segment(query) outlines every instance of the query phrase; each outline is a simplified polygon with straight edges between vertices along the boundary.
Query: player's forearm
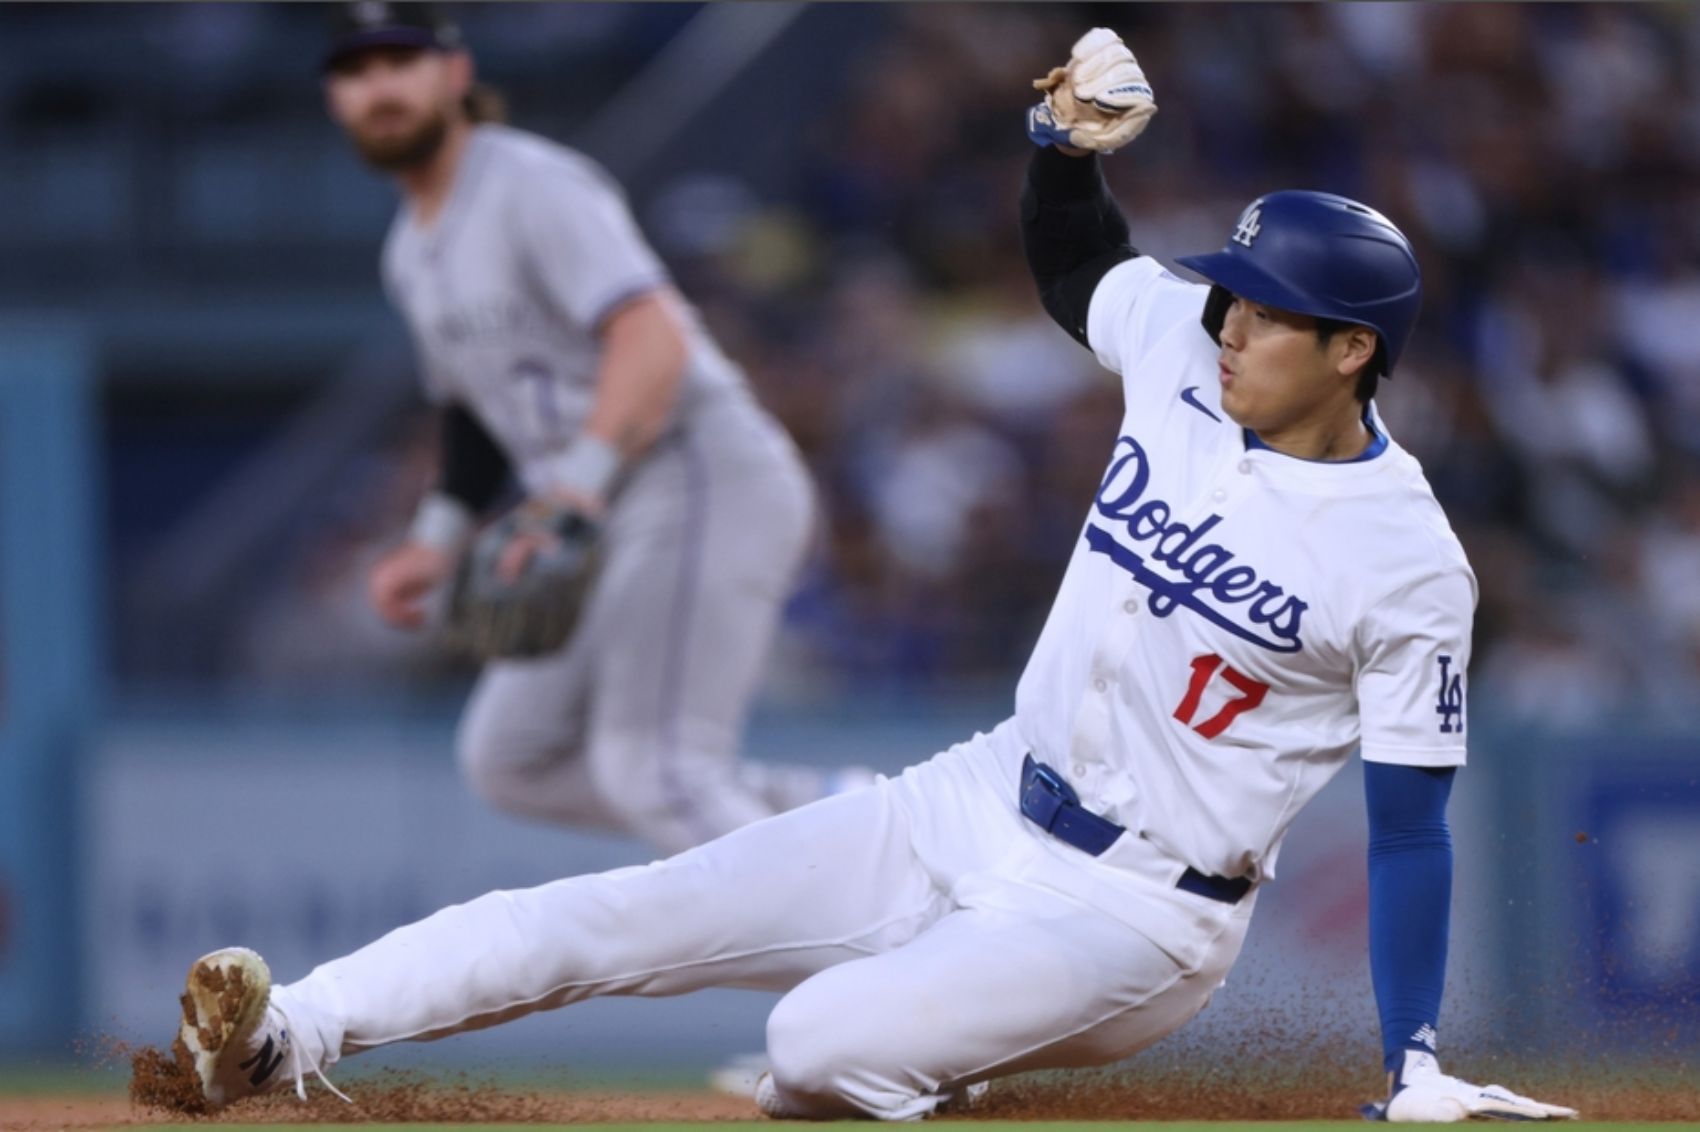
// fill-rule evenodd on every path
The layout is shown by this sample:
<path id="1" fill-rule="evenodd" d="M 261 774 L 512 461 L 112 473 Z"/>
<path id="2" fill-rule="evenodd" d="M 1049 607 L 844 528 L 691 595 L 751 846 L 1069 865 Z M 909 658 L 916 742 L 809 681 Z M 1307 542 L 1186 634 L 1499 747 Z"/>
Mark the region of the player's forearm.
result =
<path id="1" fill-rule="evenodd" d="M 1053 320 L 1086 346 L 1086 321 L 1091 295 L 1103 276 L 1116 265 L 1139 254 L 1131 244 L 1126 220 L 1111 196 L 1097 156 L 1069 156 L 1052 147 L 1037 148 L 1030 163 L 1021 198 L 1021 222 L 1024 250 L 1043 304 Z"/>
<path id="2" fill-rule="evenodd" d="M 620 466 L 648 450 L 666 427 L 678 398 L 688 354 L 684 328 L 670 292 L 658 291 L 643 296 L 614 311 L 602 328 L 602 352 L 597 375 L 595 399 L 581 434 L 550 461 L 549 476 L 556 491 L 597 508 L 604 503 Z"/>
<path id="3" fill-rule="evenodd" d="M 623 459 L 631 459 L 646 450 L 660 434 L 671 417 L 682 382 L 687 353 L 684 328 L 668 293 L 656 292 L 630 303 L 610 317 L 603 334 L 603 355 L 597 378 L 596 399 L 583 431 L 614 446 Z"/>
<path id="4" fill-rule="evenodd" d="M 668 292 L 654 292 L 629 303 L 610 316 L 602 331 L 602 354 L 597 376 L 595 400 L 581 435 L 554 463 L 556 478 L 566 491 L 601 502 L 619 466 L 644 452 L 657 439 L 670 419 L 682 385 L 688 351 L 683 326 Z"/>
<path id="5" fill-rule="evenodd" d="M 1365 763 L 1365 789 L 1370 821 L 1369 872 L 1369 934 L 1371 969 L 1382 1030 L 1385 1061 L 1390 1069 L 1400 1052 L 1407 1049 L 1433 1050 L 1444 981 L 1449 932 L 1452 861 L 1451 838 L 1444 811 L 1454 770 Z"/>

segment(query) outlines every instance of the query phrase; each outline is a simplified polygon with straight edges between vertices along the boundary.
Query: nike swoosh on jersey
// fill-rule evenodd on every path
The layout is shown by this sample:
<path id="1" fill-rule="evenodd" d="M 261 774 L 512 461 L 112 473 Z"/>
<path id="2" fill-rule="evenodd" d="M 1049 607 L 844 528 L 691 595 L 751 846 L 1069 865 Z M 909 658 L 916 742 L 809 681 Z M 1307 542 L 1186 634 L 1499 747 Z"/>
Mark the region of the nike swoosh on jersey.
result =
<path id="1" fill-rule="evenodd" d="M 1221 424 L 1223 419 L 1196 398 L 1197 385 L 1182 389 L 1180 396 L 1183 401 Z"/>

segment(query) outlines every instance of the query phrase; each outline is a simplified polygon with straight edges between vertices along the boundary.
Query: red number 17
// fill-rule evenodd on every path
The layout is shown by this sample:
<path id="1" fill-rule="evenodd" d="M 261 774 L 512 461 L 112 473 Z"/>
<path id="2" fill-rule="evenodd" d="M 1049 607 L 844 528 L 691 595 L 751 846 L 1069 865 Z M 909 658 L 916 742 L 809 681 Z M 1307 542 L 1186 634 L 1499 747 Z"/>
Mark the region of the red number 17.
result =
<path id="1" fill-rule="evenodd" d="M 1187 692 L 1173 713 L 1175 718 L 1184 724 L 1191 725 L 1207 683 L 1220 670 L 1222 678 L 1239 691 L 1240 697 L 1227 701 L 1217 713 L 1196 726 L 1194 730 L 1207 739 L 1214 739 L 1224 731 L 1236 717 L 1259 706 L 1269 690 L 1268 685 L 1245 675 L 1230 666 L 1224 666 L 1223 659 L 1214 653 L 1197 657 L 1191 663 L 1193 673 Z"/>

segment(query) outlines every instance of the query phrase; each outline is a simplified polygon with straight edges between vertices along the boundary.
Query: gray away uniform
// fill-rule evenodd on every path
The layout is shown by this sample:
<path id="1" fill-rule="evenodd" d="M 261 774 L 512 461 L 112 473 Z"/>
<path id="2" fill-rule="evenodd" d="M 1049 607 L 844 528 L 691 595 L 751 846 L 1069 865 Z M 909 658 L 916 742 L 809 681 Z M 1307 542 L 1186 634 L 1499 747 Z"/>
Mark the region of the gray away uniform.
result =
<path id="1" fill-rule="evenodd" d="M 815 506 L 807 474 L 788 436 L 752 397 L 742 376 L 687 310 L 688 359 L 677 402 L 662 439 L 625 470 L 614 488 L 604 527 L 604 567 L 579 631 L 563 652 L 543 660 L 489 664 L 474 693 L 458 736 L 460 764 L 479 793 L 501 808 L 536 818 L 636 834 L 669 854 L 828 793 L 829 772 L 739 762 L 744 716 L 806 546 Z M 594 402 L 601 321 L 627 301 L 668 284 L 667 273 L 638 230 L 617 185 L 592 161 L 565 147 L 505 126 L 475 127 L 448 201 L 432 225 L 422 225 L 406 207 L 393 223 L 382 258 L 386 288 L 413 329 L 429 398 L 468 409 L 506 454 L 529 494 L 549 487 L 549 465 L 577 436 Z"/>

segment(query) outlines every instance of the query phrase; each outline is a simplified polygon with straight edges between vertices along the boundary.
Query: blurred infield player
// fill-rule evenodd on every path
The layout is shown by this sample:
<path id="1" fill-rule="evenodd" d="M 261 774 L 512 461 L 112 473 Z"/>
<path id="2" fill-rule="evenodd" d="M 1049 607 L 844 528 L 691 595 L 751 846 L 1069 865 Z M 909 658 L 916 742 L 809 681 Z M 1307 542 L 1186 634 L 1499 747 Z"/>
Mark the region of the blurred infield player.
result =
<path id="1" fill-rule="evenodd" d="M 1365 1114 L 1394 1121 L 1568 1118 L 1574 1111 L 1442 1074 L 1435 1051 L 1448 933 L 1452 854 L 1444 804 L 1465 752 L 1465 682 L 1475 590 L 1472 572 L 1416 461 L 1392 439 L 1369 403 L 1377 381 L 1393 373 L 1420 304 L 1420 271 L 1406 239 L 1386 217 L 1345 198 L 1310 192 L 1271 192 L 1245 209 L 1222 251 L 1183 260 L 1210 283 L 1188 283 L 1135 251 L 1098 159 L 1134 138 L 1156 107 L 1136 60 L 1114 33 L 1095 28 L 1048 80 L 1027 125 L 1036 144 L 1021 203 L 1025 249 L 1046 310 L 1122 381 L 1126 414 L 1051 613 L 1017 689 L 1014 717 L 887 781 L 746 827 L 663 862 L 486 897 L 440 912 L 276 989 L 259 957 L 241 948 L 212 953 L 191 967 L 181 1038 L 213 1105 L 319 1074 L 343 1056 L 395 1041 L 432 1039 L 601 995 L 672 995 L 714 985 L 786 991 L 767 1024 L 771 1066 L 756 1099 L 774 1117 L 918 1119 L 1002 1074 L 1114 1062 L 1149 1046 L 1199 1013 L 1232 967 L 1291 820 L 1357 749 L 1363 756 L 1369 824 L 1369 939 L 1389 1095 Z"/>
<path id="2" fill-rule="evenodd" d="M 533 818 L 636 835 L 671 853 L 873 776 L 738 760 L 745 714 L 807 544 L 814 508 L 809 478 L 787 435 L 751 396 L 741 372 L 709 338 L 633 222 L 620 189 L 588 157 L 544 139 L 485 119 L 486 96 L 456 29 L 434 6 L 366 1 L 340 8 L 323 75 L 328 108 L 367 163 L 393 176 L 405 199 L 382 252 L 385 289 L 410 324 L 429 398 L 441 407 L 441 471 L 402 544 L 377 563 L 369 583 L 373 604 L 388 622 L 409 629 L 427 624 L 427 601 L 451 580 L 479 519 L 516 472 L 527 496 L 597 530 L 599 566 L 572 637 L 550 656 L 487 663 L 461 723 L 457 756 L 477 793 L 501 809 Z"/>

